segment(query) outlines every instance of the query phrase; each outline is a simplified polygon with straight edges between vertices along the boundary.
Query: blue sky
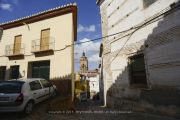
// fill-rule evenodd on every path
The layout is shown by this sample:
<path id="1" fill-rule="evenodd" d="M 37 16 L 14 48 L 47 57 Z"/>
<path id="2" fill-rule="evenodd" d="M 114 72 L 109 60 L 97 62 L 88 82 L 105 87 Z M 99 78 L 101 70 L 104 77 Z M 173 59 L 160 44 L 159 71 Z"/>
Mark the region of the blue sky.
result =
<path id="1" fill-rule="evenodd" d="M 12 20 L 22 17 L 30 15 L 30 14 L 45 10 L 59 6 L 74 2 L 76 2 L 78 7 L 78 41 L 85 41 L 96 38 L 101 37 L 100 15 L 99 9 L 97 5 L 96 4 L 96 0 L 0 0 L 0 23 L 1 23 Z M 75 69 L 78 70 L 79 68 L 79 58 L 84 50 L 86 53 L 89 60 L 89 67 L 90 69 L 94 69 L 98 67 L 98 63 L 99 59 L 98 55 L 99 53 L 99 47 L 100 41 L 96 41 L 98 42 L 92 42 L 80 45 L 75 46 L 75 65 L 76 63 Z"/>

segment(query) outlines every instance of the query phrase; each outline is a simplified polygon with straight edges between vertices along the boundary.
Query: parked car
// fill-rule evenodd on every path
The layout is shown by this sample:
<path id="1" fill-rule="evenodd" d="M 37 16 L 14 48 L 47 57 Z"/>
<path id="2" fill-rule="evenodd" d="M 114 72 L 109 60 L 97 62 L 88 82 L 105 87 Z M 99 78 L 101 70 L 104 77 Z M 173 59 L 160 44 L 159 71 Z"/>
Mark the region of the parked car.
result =
<path id="1" fill-rule="evenodd" d="M 47 80 L 40 78 L 32 78 L 30 79 L 21 79 L 4 81 L 0 81 L 0 112 L 22 112 L 26 114 L 30 114 L 32 112 L 33 108 L 34 105 L 40 102 L 45 100 L 51 96 L 54 96 L 56 87 L 53 85 Z"/>

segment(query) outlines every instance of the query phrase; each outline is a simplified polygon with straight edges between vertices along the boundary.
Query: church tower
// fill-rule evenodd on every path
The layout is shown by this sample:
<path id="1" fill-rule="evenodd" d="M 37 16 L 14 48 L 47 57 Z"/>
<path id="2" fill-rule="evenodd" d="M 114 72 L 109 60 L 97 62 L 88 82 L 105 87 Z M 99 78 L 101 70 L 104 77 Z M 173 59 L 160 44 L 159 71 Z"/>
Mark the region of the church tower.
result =
<path id="1" fill-rule="evenodd" d="M 85 53 L 84 50 L 80 59 L 80 71 L 83 72 L 88 70 L 88 60 L 86 56 L 85 57 Z"/>

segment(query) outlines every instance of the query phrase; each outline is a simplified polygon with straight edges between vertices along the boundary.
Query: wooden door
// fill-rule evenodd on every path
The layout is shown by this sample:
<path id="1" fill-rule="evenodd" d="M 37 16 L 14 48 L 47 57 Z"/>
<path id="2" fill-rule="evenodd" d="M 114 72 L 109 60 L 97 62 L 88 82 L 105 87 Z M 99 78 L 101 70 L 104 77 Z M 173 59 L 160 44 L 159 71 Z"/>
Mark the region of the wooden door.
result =
<path id="1" fill-rule="evenodd" d="M 19 36 L 15 36 L 14 45 L 14 54 L 20 54 L 21 52 L 21 40 L 22 36 L 20 34 Z"/>
<path id="2" fill-rule="evenodd" d="M 46 30 L 42 30 L 41 33 L 40 47 L 40 50 L 48 50 L 49 49 L 49 45 L 50 33 L 50 29 L 44 29 Z"/>

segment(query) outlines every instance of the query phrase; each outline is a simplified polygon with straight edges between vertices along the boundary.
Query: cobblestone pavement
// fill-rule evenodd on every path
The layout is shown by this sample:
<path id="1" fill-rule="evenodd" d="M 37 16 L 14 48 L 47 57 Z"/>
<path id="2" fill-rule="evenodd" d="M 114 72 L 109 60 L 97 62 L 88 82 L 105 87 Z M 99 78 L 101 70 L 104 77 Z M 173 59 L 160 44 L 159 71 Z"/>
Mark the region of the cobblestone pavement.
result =
<path id="1" fill-rule="evenodd" d="M 67 114 L 49 113 L 47 113 L 47 107 L 48 101 L 41 103 L 36 106 L 32 114 L 28 116 L 24 117 L 17 113 L 1 113 L 0 116 L 0 120 L 179 120 L 177 119 L 163 116 L 151 115 L 152 114 L 138 113 L 117 111 L 114 110 L 101 107 L 98 101 L 95 102 L 91 101 L 83 102 L 79 104 L 77 104 L 76 111 L 76 113 L 71 114 L 65 113 Z"/>

